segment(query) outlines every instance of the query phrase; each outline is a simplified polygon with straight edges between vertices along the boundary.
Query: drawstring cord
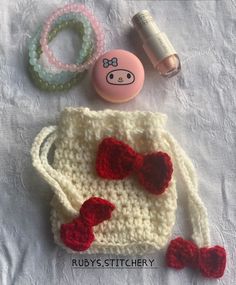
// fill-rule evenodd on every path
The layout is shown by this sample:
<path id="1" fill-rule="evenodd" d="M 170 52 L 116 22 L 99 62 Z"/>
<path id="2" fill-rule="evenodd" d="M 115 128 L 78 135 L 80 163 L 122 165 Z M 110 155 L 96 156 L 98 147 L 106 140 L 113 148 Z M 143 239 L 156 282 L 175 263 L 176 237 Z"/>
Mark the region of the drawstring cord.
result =
<path id="1" fill-rule="evenodd" d="M 33 143 L 31 151 L 32 161 L 33 165 L 44 179 L 48 182 L 54 192 L 57 196 L 59 200 L 64 206 L 68 213 L 73 216 L 77 215 L 80 207 L 82 203 L 77 191 L 72 183 L 63 175 L 59 172 L 54 169 L 48 162 L 48 154 L 52 146 L 57 138 L 57 126 L 51 126 L 42 129 L 41 131 L 36 137 Z"/>

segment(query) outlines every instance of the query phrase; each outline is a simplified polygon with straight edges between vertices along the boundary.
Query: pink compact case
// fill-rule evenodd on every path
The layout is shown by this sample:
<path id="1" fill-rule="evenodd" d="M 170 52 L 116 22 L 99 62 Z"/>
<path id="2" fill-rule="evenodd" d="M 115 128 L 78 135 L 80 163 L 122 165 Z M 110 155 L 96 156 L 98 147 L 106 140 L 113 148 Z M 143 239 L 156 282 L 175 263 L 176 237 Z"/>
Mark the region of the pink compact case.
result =
<path id="1" fill-rule="evenodd" d="M 138 57 L 130 52 L 123 50 L 119 49 L 115 49 L 107 52 L 98 58 L 98 59 L 94 65 L 92 73 L 92 79 L 93 85 L 96 91 L 101 97 L 110 102 L 115 103 L 121 103 L 126 102 L 134 98 L 139 93 L 143 86 L 144 82 L 144 69 L 142 64 Z"/>

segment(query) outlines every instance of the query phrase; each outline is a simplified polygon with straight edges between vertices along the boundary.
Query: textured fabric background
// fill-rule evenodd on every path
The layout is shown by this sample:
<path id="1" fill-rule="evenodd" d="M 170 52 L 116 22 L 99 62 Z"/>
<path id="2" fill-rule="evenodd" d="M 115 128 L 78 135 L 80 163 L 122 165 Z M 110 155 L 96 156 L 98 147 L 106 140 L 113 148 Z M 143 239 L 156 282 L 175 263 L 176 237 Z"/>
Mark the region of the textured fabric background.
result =
<path id="1" fill-rule="evenodd" d="M 33 86 L 26 73 L 27 53 L 27 42 L 36 28 L 55 8 L 66 2 L 55 0 L 48 1 L 24 0 L 0 0 L 0 122 L 1 140 L 0 149 L 0 285 L 17 284 L 21 285 L 36 284 L 222 284 L 228 285 L 236 282 L 235 258 L 236 222 L 236 193 L 235 189 L 236 151 L 236 114 L 235 110 L 236 64 L 236 0 L 218 1 L 194 1 L 84 0 L 104 25 L 106 36 L 106 49 L 119 48 L 127 49 L 138 55 L 144 64 L 146 75 L 145 85 L 140 95 L 134 100 L 123 105 L 113 105 L 105 102 L 96 95 L 91 86 L 90 76 L 69 92 L 52 94 L 41 92 Z M 168 270 L 164 264 L 164 250 L 146 258 L 153 257 L 157 265 L 157 269 L 97 269 L 91 270 L 71 269 L 71 256 L 54 244 L 49 222 L 50 200 L 52 196 L 50 189 L 36 174 L 31 165 L 30 150 L 33 139 L 43 126 L 55 124 L 60 111 L 66 106 L 87 106 L 94 109 L 110 108 L 124 110 L 148 110 L 164 112 L 169 115 L 168 128 L 193 160 L 199 175 L 199 192 L 208 210 L 213 244 L 223 245 L 228 253 L 227 269 L 223 278 L 218 281 L 212 281 L 201 278 L 197 273 L 187 269 L 180 271 Z M 182 61 L 182 74 L 171 79 L 163 79 L 153 69 L 143 51 L 135 34 L 131 28 L 131 17 L 142 8 L 148 8 L 154 15 L 161 29 L 166 32 L 177 50 Z M 185 199 L 184 189 L 179 182 L 179 204 L 176 225 L 173 232 L 173 237 L 179 234 L 188 238 L 191 231 Z M 73 52 L 76 45 L 76 37 L 64 32 L 54 42 L 55 51 L 69 60 L 73 57 Z M 90 257 L 85 254 L 83 258 Z"/>

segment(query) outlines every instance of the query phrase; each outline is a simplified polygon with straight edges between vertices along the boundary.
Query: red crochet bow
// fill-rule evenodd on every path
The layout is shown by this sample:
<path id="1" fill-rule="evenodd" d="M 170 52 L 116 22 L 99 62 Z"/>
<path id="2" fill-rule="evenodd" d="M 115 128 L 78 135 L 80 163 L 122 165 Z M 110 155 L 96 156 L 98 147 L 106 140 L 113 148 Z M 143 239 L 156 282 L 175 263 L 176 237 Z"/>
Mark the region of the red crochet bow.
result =
<path id="1" fill-rule="evenodd" d="M 95 226 L 102 222 L 111 218 L 111 212 L 116 208 L 113 204 L 106 200 L 98 197 L 91 197 L 83 203 L 80 209 L 80 213 L 79 217 L 77 217 L 71 222 L 66 224 L 62 224 L 60 230 L 60 235 L 61 239 L 66 246 L 76 251 L 84 251 L 88 249 L 95 238 L 93 231 L 93 226 Z"/>
<path id="2" fill-rule="evenodd" d="M 106 137 L 100 144 L 98 150 L 96 162 L 96 170 L 98 175 L 103 178 L 108 179 L 114 179 L 116 180 L 123 179 L 129 176 L 131 173 L 136 172 L 140 184 L 148 191 L 154 194 L 158 195 L 164 192 L 170 182 L 173 171 L 172 163 L 170 158 L 167 153 L 161 152 L 156 152 L 148 154 L 143 155 L 136 152 L 128 145 L 112 137 Z"/>
<path id="3" fill-rule="evenodd" d="M 206 247 L 198 249 L 197 245 L 190 241 L 182 239 L 183 238 L 179 237 L 174 240 L 172 240 L 167 250 L 166 256 L 167 264 L 170 267 L 177 269 L 182 269 L 186 266 L 199 269 L 203 276 L 213 278 L 218 278 L 223 276 L 226 264 L 226 252 L 224 248 L 219 246 L 209 247 L 211 248 L 206 248 Z"/>

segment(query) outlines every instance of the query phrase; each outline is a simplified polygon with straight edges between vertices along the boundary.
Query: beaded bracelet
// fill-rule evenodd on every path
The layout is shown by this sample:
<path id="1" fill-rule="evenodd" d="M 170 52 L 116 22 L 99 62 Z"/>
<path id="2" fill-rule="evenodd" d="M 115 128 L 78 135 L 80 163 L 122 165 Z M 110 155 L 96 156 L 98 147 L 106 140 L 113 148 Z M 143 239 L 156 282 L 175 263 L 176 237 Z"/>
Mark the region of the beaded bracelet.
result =
<path id="1" fill-rule="evenodd" d="M 64 91 L 68 90 L 75 85 L 85 76 L 85 72 L 79 73 L 77 74 L 75 78 L 73 78 L 65 83 L 57 84 L 51 84 L 41 79 L 37 73 L 33 70 L 32 66 L 29 66 L 29 70 L 30 76 L 34 82 L 37 87 L 42 90 L 51 92 L 56 91 Z"/>
<path id="2" fill-rule="evenodd" d="M 44 25 L 40 41 L 42 48 L 42 50 L 45 54 L 48 60 L 52 65 L 61 70 L 75 72 L 81 72 L 89 68 L 98 57 L 102 54 L 104 45 L 104 35 L 100 25 L 93 15 L 84 5 L 76 4 L 69 4 L 54 12 L 48 19 Z M 52 28 L 54 22 L 61 16 L 72 12 L 75 13 L 82 14 L 87 17 L 93 29 L 95 36 L 96 42 L 96 46 L 93 51 L 93 53 L 89 59 L 85 62 L 81 64 L 66 64 L 61 62 L 56 58 L 51 50 L 48 45 L 48 36 Z"/>
<path id="3" fill-rule="evenodd" d="M 92 31 L 89 23 L 85 17 L 71 14 L 72 15 L 67 15 L 58 19 L 53 28 L 49 36 L 49 42 L 63 29 L 69 27 L 75 28 L 80 27 L 77 30 L 83 39 L 82 40 L 82 44 L 77 61 L 79 63 L 84 62 L 84 59 L 90 56 L 93 43 L 91 41 L 87 41 L 87 39 L 91 34 Z M 76 73 L 61 71 L 60 69 L 58 74 L 51 71 L 46 70 L 46 69 L 39 61 L 40 56 L 42 52 L 39 41 L 41 30 L 40 28 L 32 39 L 29 45 L 29 62 L 33 67 L 34 71 L 38 73 L 39 77 L 43 80 L 47 81 L 49 83 L 53 83 L 57 84 L 64 83 L 71 79 L 76 77 Z M 82 27 L 79 26 L 82 25 Z"/>
<path id="4" fill-rule="evenodd" d="M 58 91 L 67 90 L 74 86 L 78 81 L 82 79 L 86 72 L 78 73 L 64 72 L 64 71 L 55 74 L 45 71 L 42 65 L 39 64 L 39 59 L 42 52 L 39 42 L 36 42 L 35 39 L 39 38 L 37 34 L 40 34 L 40 29 L 30 44 L 34 47 L 30 49 L 30 53 L 29 68 L 30 75 L 34 82 L 40 89 L 48 91 Z M 59 25 L 55 25 L 53 29 L 50 33 L 48 38 L 49 42 L 63 29 L 67 27 L 71 27 L 75 29 L 81 34 L 81 26 L 73 20 L 69 20 Z M 92 45 L 90 42 L 87 52 L 79 55 L 78 62 L 87 60 L 92 52 Z M 67 78 L 64 78 L 66 74 Z M 62 79 L 63 75 L 64 77 L 63 81 Z"/>

